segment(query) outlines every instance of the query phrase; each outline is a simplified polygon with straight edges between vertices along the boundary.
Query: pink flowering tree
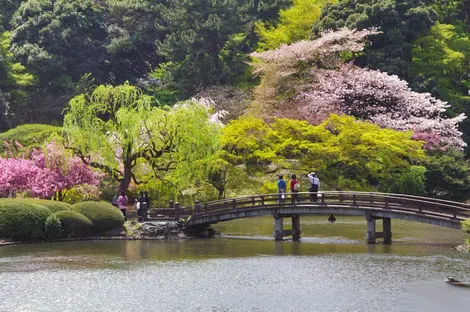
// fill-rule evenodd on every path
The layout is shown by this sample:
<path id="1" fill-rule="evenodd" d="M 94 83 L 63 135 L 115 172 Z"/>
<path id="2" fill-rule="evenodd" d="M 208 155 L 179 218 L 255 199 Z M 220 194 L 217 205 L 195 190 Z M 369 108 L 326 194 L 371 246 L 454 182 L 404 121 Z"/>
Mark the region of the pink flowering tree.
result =
<path id="1" fill-rule="evenodd" d="M 426 148 L 447 148 L 452 147 L 460 149 L 465 146 L 458 128 L 459 123 L 466 117 L 462 114 L 453 118 L 447 118 L 445 112 L 448 107 L 447 103 L 433 97 L 427 93 L 420 93 L 411 91 L 406 81 L 379 71 L 361 68 L 346 63 L 346 59 L 353 57 L 355 53 L 362 51 L 367 43 L 367 36 L 378 32 L 374 30 L 355 31 L 344 28 L 338 31 L 325 33 L 318 39 L 310 41 L 302 41 L 288 46 L 284 45 L 275 50 L 250 54 L 256 60 L 253 64 L 255 72 L 262 76 L 261 82 L 256 91 L 255 108 L 259 108 L 259 113 L 269 119 L 273 116 L 307 120 L 313 124 L 318 124 L 327 119 L 331 113 L 351 115 L 363 120 L 367 120 L 384 127 L 402 131 L 413 130 L 415 139 L 426 141 Z"/>
<path id="2" fill-rule="evenodd" d="M 31 197 L 48 198 L 54 197 L 59 200 L 62 200 L 67 191 L 76 186 L 83 185 L 97 186 L 101 180 L 101 175 L 94 171 L 83 163 L 78 157 L 72 157 L 67 154 L 65 149 L 53 142 L 48 144 L 44 148 L 33 150 L 29 157 L 17 158 L 12 157 L 8 158 L 0 158 L 0 165 L 3 170 L 0 171 L 0 194 L 4 196 L 13 195 L 23 192 L 27 192 Z"/>
<path id="3" fill-rule="evenodd" d="M 352 115 L 363 120 L 368 120 L 383 127 L 401 131 L 413 130 L 415 139 L 424 140 L 427 148 L 446 148 L 450 147 L 461 148 L 465 146 L 458 128 L 459 123 L 465 119 L 464 113 L 453 118 L 446 118 L 445 112 L 449 105 L 445 102 L 433 97 L 428 93 L 419 93 L 411 91 L 406 81 L 400 79 L 396 76 L 374 70 L 366 69 L 351 65 L 344 65 L 338 70 L 321 70 L 318 74 L 318 82 L 312 85 L 310 90 L 301 92 L 292 103 L 293 109 L 298 111 L 298 115 L 312 122 L 323 119 L 331 113 Z"/>

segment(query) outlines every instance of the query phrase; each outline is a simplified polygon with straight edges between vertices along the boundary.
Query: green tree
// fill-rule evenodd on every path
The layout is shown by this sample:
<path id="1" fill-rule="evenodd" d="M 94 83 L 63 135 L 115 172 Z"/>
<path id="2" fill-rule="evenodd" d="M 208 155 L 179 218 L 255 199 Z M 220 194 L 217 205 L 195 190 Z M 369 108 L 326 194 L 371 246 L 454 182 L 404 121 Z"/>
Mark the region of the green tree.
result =
<path id="1" fill-rule="evenodd" d="M 148 87 L 149 83 L 147 80 L 148 73 L 163 60 L 155 52 L 155 40 L 161 38 L 165 35 L 158 31 L 156 23 L 160 12 L 157 5 L 163 1 L 159 0 L 107 0 L 105 3 L 106 9 L 106 13 L 107 37 L 107 43 L 106 47 L 110 64 L 112 67 L 113 80 L 117 83 L 122 83 L 127 80 L 134 82 L 139 82 L 139 86 L 144 87 Z"/>
<path id="2" fill-rule="evenodd" d="M 437 19 L 437 13 L 423 0 L 345 0 L 331 5 L 327 5 L 322 12 L 320 20 L 314 27 L 314 33 L 318 35 L 322 31 L 329 29 L 338 29 L 345 26 L 352 29 L 367 29 L 371 27 L 378 27 L 383 33 L 370 38 L 372 44 L 362 57 L 357 58 L 356 63 L 361 66 L 365 66 L 392 74 L 396 74 L 403 78 L 407 77 L 409 66 L 412 60 L 412 42 L 419 36 L 427 32 Z"/>
<path id="3" fill-rule="evenodd" d="M 12 17 L 20 5 L 23 0 L 0 0 L 0 5 L 1 9 L 0 14 L 0 29 L 1 31 L 6 30 L 10 30 L 11 26 L 10 22 Z"/>
<path id="4" fill-rule="evenodd" d="M 205 165 L 217 142 L 217 125 L 209 122 L 207 108 L 191 102 L 181 103 L 170 110 L 153 106 L 155 101 L 137 88 L 126 84 L 115 87 L 102 85 L 96 88 L 91 95 L 83 94 L 74 97 L 69 103 L 64 120 L 64 130 L 67 140 L 67 145 L 87 164 L 102 170 L 119 181 L 121 190 L 127 190 L 131 181 L 138 184 L 148 181 L 138 179 L 151 177 L 169 182 L 179 191 L 192 180 L 204 175 Z"/>
<path id="5" fill-rule="evenodd" d="M 382 184 L 391 180 L 396 174 L 408 171 L 411 165 L 426 160 L 422 142 L 411 140 L 411 132 L 401 132 L 388 129 L 382 129 L 376 125 L 365 122 L 355 121 L 353 117 L 332 115 L 329 119 L 318 126 L 313 126 L 304 121 L 285 119 L 276 119 L 272 124 L 267 124 L 260 119 L 252 117 L 243 117 L 229 123 L 224 131 L 222 138 L 222 147 L 227 154 L 226 159 L 235 165 L 246 164 L 248 172 L 254 172 L 253 168 L 264 168 L 268 171 L 271 164 L 277 164 L 276 168 L 287 168 L 302 173 L 309 172 L 313 170 L 320 173 L 326 184 L 338 189 L 382 189 Z"/>
<path id="6" fill-rule="evenodd" d="M 337 2 L 334 0 L 294 0 L 293 5 L 287 9 L 283 10 L 281 9 L 279 13 L 279 22 L 274 26 L 267 22 L 256 22 L 256 31 L 260 38 L 259 46 L 261 50 L 267 50 L 276 48 L 283 44 L 290 44 L 302 40 L 306 40 L 310 37 L 313 25 L 319 20 L 321 12 L 321 7 L 327 3 L 332 3 Z"/>
<path id="7" fill-rule="evenodd" d="M 450 106 L 450 114 L 464 113 L 468 116 L 470 112 L 470 97 L 468 93 L 470 89 L 470 78 L 468 74 L 470 71 L 470 36 L 466 29 L 466 26 L 461 21 L 453 25 L 449 24 L 442 24 L 438 23 L 432 27 L 430 33 L 425 36 L 419 38 L 414 42 L 413 49 L 413 61 L 410 68 L 410 82 L 412 88 L 418 91 L 425 92 L 430 92 L 432 95 L 449 102 Z M 460 128 L 463 133 L 464 140 L 468 142 L 470 131 L 470 120 L 463 121 Z"/>
<path id="8" fill-rule="evenodd" d="M 94 0 L 59 0 L 55 1 L 43 0 L 29 0 L 23 2 L 12 19 L 12 50 L 18 60 L 39 77 L 39 84 L 33 90 L 33 95 L 30 101 L 30 110 L 29 117 L 35 121 L 61 120 L 61 113 L 66 103 L 75 93 L 74 83 L 78 82 L 83 74 L 90 73 L 96 78 L 98 82 L 106 81 L 110 78 L 109 71 L 106 67 L 108 62 L 106 58 L 106 33 L 104 7 Z"/>
<path id="9" fill-rule="evenodd" d="M 157 40 L 158 53 L 168 61 L 172 61 L 172 66 L 168 67 L 165 77 L 169 86 L 177 88 L 187 94 L 193 93 L 201 87 L 217 84 L 232 83 L 246 71 L 247 65 L 239 62 L 240 54 L 235 51 L 242 51 L 246 43 L 246 35 L 238 35 L 245 31 L 249 20 L 246 14 L 251 9 L 248 1 L 237 1 L 233 0 L 221 1 L 195 0 L 191 1 L 181 0 L 170 0 L 160 7 L 161 13 L 161 19 L 158 23 L 161 31 L 167 34 L 164 38 Z"/>
<path id="10" fill-rule="evenodd" d="M 426 193 L 428 196 L 435 197 L 457 201 L 467 200 L 470 196 L 470 177 L 468 173 L 470 172 L 470 167 L 468 163 L 464 158 L 464 154 L 462 152 L 454 150 L 449 150 L 447 151 L 436 151 L 430 152 L 430 157 L 426 163 L 427 171 L 425 175 L 426 179 Z"/>
<path id="11" fill-rule="evenodd" d="M 0 131 L 12 127 L 12 119 L 17 119 L 23 117 L 21 116 L 22 108 L 26 105 L 28 98 L 26 88 L 34 83 L 34 78 L 31 74 L 27 73 L 25 67 L 19 63 L 14 62 L 14 58 L 12 53 L 10 50 L 10 35 L 7 31 L 0 34 Z"/>

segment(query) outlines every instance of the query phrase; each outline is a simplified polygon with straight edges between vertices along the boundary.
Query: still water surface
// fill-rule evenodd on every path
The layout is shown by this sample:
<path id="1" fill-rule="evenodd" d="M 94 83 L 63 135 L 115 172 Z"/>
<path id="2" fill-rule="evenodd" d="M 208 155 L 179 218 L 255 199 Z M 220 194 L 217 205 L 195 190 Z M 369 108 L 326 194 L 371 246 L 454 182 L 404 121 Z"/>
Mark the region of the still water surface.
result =
<path id="1" fill-rule="evenodd" d="M 442 281 L 450 275 L 470 282 L 470 254 L 455 252 L 452 247 L 462 242 L 465 236 L 459 231 L 392 219 L 393 245 L 368 245 L 364 243 L 366 223 L 360 218 L 339 218 L 335 224 L 326 223 L 326 217 L 302 218 L 301 226 L 304 236 L 301 243 L 289 241 L 274 242 L 271 237 L 273 226 L 272 218 L 237 220 L 214 226 L 217 230 L 230 234 L 215 239 L 175 241 L 99 241 L 12 246 L 0 248 L 0 311 L 251 311 L 470 311 L 470 290 L 449 286 Z"/>

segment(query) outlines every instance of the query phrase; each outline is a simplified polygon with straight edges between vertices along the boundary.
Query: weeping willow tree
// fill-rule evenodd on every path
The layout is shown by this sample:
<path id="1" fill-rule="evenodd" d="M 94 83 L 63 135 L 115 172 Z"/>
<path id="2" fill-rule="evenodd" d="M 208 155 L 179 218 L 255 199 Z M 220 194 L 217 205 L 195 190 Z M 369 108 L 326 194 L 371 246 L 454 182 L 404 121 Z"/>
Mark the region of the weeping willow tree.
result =
<path id="1" fill-rule="evenodd" d="M 195 102 L 185 102 L 170 108 L 162 108 L 154 106 L 156 101 L 143 93 L 136 87 L 125 84 L 116 87 L 103 85 L 96 88 L 91 95 L 81 94 L 72 99 L 67 107 L 64 122 L 67 144 L 86 164 L 102 170 L 119 181 L 120 190 L 127 190 L 131 182 L 138 184 L 148 182 L 149 177 L 171 182 L 175 189 L 181 190 L 194 180 L 205 175 L 204 171 L 212 153 L 217 146 L 219 126 L 209 121 L 207 108 Z"/>

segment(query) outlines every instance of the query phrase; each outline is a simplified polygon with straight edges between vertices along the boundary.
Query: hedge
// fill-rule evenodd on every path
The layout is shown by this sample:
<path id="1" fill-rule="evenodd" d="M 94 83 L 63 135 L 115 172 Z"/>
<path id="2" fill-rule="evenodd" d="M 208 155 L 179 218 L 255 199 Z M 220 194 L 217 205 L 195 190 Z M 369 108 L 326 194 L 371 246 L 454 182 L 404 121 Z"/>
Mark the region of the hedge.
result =
<path id="1" fill-rule="evenodd" d="M 88 218 L 81 214 L 77 212 L 73 211 L 60 211 L 53 214 L 60 220 L 62 231 L 62 238 L 73 237 L 84 237 L 92 235 L 92 227 L 93 229 L 92 223 Z"/>
<path id="2" fill-rule="evenodd" d="M 62 226 L 60 220 L 56 215 L 52 214 L 46 220 L 45 225 L 45 229 L 46 237 L 49 239 L 54 239 L 60 237 L 62 233 Z"/>
<path id="3" fill-rule="evenodd" d="M 87 201 L 72 205 L 71 209 L 84 215 L 91 221 L 96 232 L 103 232 L 115 229 L 121 227 L 124 223 L 124 217 L 121 211 L 115 207 L 108 203 L 102 202 Z"/>
<path id="4" fill-rule="evenodd" d="M 53 213 L 60 211 L 66 211 L 70 210 L 71 205 L 68 204 L 63 202 L 58 201 L 41 199 L 25 198 L 14 198 L 16 199 L 11 199 L 11 200 L 23 202 L 30 204 L 34 204 L 46 207 L 47 208 Z"/>
<path id="5" fill-rule="evenodd" d="M 10 199 L 2 199 L 0 202 L 0 237 L 15 240 L 32 240 L 45 238 L 45 227 L 46 219 L 53 213 L 47 208 L 42 206 L 30 204 L 23 202 Z"/>

